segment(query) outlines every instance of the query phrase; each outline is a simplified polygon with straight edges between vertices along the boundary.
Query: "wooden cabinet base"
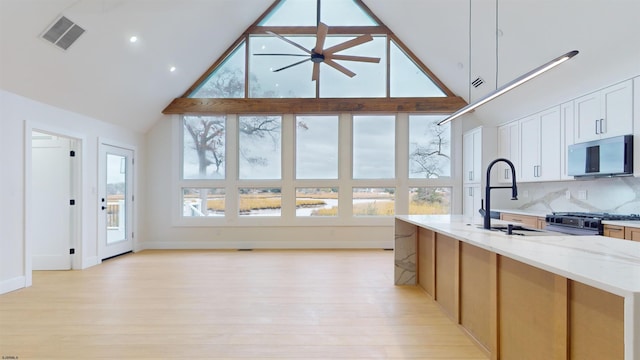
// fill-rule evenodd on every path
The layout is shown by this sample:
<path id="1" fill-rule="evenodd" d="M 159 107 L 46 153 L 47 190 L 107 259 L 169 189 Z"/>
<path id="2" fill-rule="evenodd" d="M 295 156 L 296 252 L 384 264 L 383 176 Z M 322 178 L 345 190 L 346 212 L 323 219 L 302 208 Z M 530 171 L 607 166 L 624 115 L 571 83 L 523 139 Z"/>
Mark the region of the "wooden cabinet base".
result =
<path id="1" fill-rule="evenodd" d="M 581 359 L 624 359 L 624 298 L 477 247 L 433 231 L 417 227 L 417 264 L 418 284 L 431 294 L 449 316 L 463 328 L 492 359 Z"/>

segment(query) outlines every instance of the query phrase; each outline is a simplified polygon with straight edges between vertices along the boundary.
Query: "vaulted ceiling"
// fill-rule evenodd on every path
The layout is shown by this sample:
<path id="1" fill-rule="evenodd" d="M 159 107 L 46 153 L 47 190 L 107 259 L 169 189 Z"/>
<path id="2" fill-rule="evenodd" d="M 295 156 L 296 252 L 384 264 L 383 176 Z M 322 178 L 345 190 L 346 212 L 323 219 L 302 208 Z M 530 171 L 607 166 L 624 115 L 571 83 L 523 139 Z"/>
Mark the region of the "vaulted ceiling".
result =
<path id="1" fill-rule="evenodd" d="M 160 112 L 175 98 L 181 96 L 273 1 L 265 0 L 0 0 L 0 88 L 26 97 L 142 132 L 164 117 Z M 579 50 L 580 54 L 569 62 L 478 109 L 475 116 L 485 123 L 493 125 L 532 113 L 597 88 L 640 74 L 640 23 L 636 20 L 640 9 L 640 1 L 633 0 L 362 0 L 456 95 L 474 100 L 498 86 L 535 67 L 570 50 Z M 65 52 L 39 37 L 59 15 L 64 15 L 85 29 L 85 33 Z M 470 87 L 469 81 L 481 76 L 486 83 L 477 88 Z M 134 34 L 139 39 L 135 44 L 128 41 Z"/>

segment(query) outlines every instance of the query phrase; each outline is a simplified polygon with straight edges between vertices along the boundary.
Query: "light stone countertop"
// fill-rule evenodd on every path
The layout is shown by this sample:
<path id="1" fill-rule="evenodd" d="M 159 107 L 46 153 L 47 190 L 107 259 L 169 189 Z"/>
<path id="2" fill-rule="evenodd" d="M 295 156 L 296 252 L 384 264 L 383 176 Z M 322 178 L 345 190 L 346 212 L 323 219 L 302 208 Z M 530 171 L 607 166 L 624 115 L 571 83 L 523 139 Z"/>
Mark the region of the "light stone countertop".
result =
<path id="1" fill-rule="evenodd" d="M 464 242 L 536 267 L 624 297 L 640 294 L 640 242 L 612 238 L 601 236 L 575 236 L 560 234 L 556 236 L 524 236 L 509 235 L 499 232 L 482 229 L 480 219 L 467 217 L 460 215 L 396 215 L 397 219 L 443 234 Z M 492 224 L 507 224 L 507 222 L 493 219 Z"/>

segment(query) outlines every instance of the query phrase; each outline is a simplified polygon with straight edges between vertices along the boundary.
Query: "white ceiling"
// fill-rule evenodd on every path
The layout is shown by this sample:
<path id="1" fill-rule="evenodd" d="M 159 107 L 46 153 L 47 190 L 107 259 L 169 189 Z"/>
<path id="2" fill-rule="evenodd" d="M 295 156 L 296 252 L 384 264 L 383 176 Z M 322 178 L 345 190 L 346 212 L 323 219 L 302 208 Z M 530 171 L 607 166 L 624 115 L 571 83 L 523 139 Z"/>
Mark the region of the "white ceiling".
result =
<path id="1" fill-rule="evenodd" d="M 164 116 L 160 113 L 173 98 L 181 96 L 273 1 L 266 0 L 0 0 L 0 88 L 46 103 L 142 132 L 146 131 Z M 362 0 L 454 93 L 473 100 L 496 87 L 496 67 L 500 85 L 570 50 L 578 49 L 581 53 L 569 62 L 478 109 L 475 114 L 485 123 L 493 125 L 532 113 L 597 88 L 640 74 L 640 0 L 472 0 L 470 17 L 469 0 Z M 40 38 L 41 33 L 60 15 L 64 15 L 87 30 L 66 53 Z M 470 92 L 470 63 L 471 80 L 480 75 L 487 82 L 481 87 Z M 499 45 L 496 50 L 496 5 L 498 10 Z M 127 39 L 136 34 L 140 40 L 132 45 Z M 171 65 L 178 69 L 173 73 L 168 70 Z"/>

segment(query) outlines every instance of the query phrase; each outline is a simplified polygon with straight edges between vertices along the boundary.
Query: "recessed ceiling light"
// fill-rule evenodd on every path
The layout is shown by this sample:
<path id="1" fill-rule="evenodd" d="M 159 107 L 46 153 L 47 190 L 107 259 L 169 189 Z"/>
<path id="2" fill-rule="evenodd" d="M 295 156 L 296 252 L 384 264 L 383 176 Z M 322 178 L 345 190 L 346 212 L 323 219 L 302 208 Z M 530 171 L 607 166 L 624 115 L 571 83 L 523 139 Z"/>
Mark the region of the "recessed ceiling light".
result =
<path id="1" fill-rule="evenodd" d="M 132 43 L 136 43 L 138 40 L 137 36 L 131 36 L 129 39 L 130 42 Z"/>
<path id="2" fill-rule="evenodd" d="M 170 72 L 175 72 L 176 68 L 175 66 L 171 66 L 169 69 Z"/>

